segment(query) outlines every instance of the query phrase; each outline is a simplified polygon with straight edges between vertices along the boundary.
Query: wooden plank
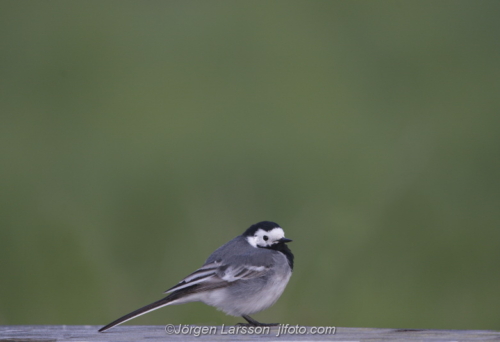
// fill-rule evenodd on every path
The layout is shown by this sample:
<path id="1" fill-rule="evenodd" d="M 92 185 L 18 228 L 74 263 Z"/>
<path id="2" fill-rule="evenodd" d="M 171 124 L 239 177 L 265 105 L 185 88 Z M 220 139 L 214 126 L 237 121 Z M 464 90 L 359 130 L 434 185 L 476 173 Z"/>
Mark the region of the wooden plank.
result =
<path id="1" fill-rule="evenodd" d="M 174 329 L 182 328 L 184 332 L 167 334 L 164 326 L 120 326 L 101 334 L 96 331 L 102 326 L 67 326 L 63 325 L 45 326 L 18 326 L 0 326 L 0 342 L 25 342 L 82 341 L 97 342 L 138 341 L 163 342 L 174 341 L 178 342 L 195 341 L 282 341 L 396 341 L 500 341 L 500 332 L 496 331 L 474 330 L 417 330 L 395 329 L 361 328 L 336 328 L 335 334 L 311 334 L 311 327 L 301 327 L 301 333 L 305 328 L 308 333 L 304 334 L 297 332 L 290 334 L 282 334 L 278 337 L 278 328 L 274 327 L 266 331 L 250 334 L 243 334 L 241 330 L 232 334 L 230 330 L 233 326 L 206 327 L 204 335 L 202 331 L 203 327 L 199 326 L 176 325 Z M 288 332 L 293 332 L 290 328 Z"/>

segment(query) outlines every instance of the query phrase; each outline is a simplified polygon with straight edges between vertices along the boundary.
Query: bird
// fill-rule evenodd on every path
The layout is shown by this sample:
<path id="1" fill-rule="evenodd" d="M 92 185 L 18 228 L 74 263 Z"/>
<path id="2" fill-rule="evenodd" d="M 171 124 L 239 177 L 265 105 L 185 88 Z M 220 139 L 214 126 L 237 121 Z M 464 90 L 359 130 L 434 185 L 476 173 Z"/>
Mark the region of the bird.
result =
<path id="1" fill-rule="evenodd" d="M 285 238 L 284 230 L 276 223 L 269 221 L 263 221 L 252 225 L 243 233 L 215 250 L 201 267 L 164 292 L 167 296 L 117 319 L 97 331 L 103 332 L 127 321 L 160 308 L 167 306 L 199 301 L 216 308 L 231 316 L 241 316 L 249 323 L 237 323 L 242 326 L 275 326 L 279 323 L 261 323 L 248 316 L 269 308 L 277 301 L 284 291 L 292 274 L 294 263 L 294 256 L 286 244 L 293 240 Z"/>

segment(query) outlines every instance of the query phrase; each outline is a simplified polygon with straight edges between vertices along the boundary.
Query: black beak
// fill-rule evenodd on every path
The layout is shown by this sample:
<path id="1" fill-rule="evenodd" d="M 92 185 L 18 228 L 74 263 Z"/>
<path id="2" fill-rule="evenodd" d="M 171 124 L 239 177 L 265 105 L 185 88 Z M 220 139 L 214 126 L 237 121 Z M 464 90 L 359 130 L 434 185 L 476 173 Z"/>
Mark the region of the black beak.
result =
<path id="1" fill-rule="evenodd" d="M 294 241 L 292 240 L 284 237 L 280 239 L 279 242 L 286 243 Z"/>

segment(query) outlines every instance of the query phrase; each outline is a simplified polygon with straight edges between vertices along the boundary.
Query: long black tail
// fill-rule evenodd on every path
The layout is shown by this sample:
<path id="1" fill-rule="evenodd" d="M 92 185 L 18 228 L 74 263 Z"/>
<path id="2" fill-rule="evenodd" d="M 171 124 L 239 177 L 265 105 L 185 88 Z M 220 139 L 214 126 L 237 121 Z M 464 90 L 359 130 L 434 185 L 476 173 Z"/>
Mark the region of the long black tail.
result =
<path id="1" fill-rule="evenodd" d="M 123 323 L 134 318 L 152 311 L 160 308 L 167 305 L 171 302 L 176 299 L 176 296 L 169 295 L 169 296 L 138 309 L 112 322 L 98 330 L 99 332 L 103 332 L 113 327 Z"/>

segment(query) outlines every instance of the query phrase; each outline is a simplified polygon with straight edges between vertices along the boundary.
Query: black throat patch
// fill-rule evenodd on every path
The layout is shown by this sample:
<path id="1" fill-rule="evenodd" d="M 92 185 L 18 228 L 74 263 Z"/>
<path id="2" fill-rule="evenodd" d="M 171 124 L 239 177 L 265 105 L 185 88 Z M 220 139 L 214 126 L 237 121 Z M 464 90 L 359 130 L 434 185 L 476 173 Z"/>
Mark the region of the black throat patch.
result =
<path id="1" fill-rule="evenodd" d="M 292 252 L 284 242 L 280 242 L 267 247 L 262 247 L 258 246 L 261 248 L 265 248 L 278 251 L 282 253 L 286 256 L 288 263 L 292 271 L 293 271 L 294 261 L 294 256 Z"/>

